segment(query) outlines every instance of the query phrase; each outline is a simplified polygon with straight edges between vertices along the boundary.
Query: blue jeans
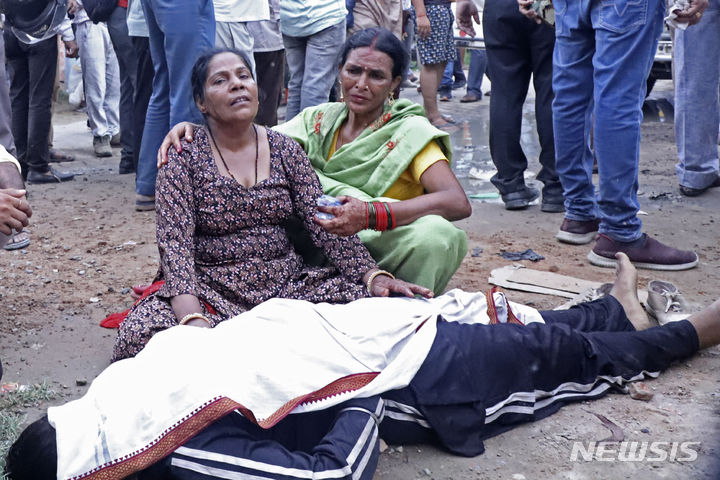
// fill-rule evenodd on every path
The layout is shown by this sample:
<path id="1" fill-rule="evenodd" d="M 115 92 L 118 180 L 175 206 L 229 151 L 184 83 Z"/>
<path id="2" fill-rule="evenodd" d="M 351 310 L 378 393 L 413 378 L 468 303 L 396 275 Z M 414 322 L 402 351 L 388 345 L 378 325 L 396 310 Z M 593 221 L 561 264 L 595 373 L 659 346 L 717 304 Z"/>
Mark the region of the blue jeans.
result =
<path id="1" fill-rule="evenodd" d="M 452 91 L 454 83 L 466 79 L 459 57 L 460 51 L 456 48 L 456 58 L 451 62 L 447 62 L 440 85 L 437 93 L 446 95 L 450 98 L 452 98 Z"/>
<path id="2" fill-rule="evenodd" d="M 481 98 L 483 94 L 481 89 L 484 75 L 487 67 L 487 55 L 485 50 L 471 49 L 470 52 L 470 61 L 467 84 L 467 93 L 476 95 Z"/>
<path id="3" fill-rule="evenodd" d="M 611 0 L 600 2 L 593 0 L 555 0 L 556 28 L 556 42 L 553 59 L 553 121 L 555 136 L 556 166 L 564 191 L 566 218 L 576 220 L 600 219 L 600 231 L 617 241 L 629 242 L 641 237 L 641 222 L 637 216 L 639 206 L 637 198 L 640 126 L 647 79 L 653 60 L 665 10 L 664 0 Z M 596 200 L 592 179 L 593 155 L 589 147 L 590 132 L 594 128 L 594 148 L 599 170 L 599 192 Z"/>
<path id="4" fill-rule="evenodd" d="M 157 170 L 156 165 L 156 154 L 164 137 L 172 126 L 182 121 L 204 122 L 192 98 L 190 75 L 194 63 L 201 54 L 214 46 L 215 38 L 215 24 L 212 0 L 142 0 L 142 5 L 149 31 L 149 44 L 154 68 L 153 89 L 147 112 L 138 161 L 136 184 L 136 193 L 143 195 L 154 195 Z"/>
<path id="5" fill-rule="evenodd" d="M 677 29 L 675 33 L 674 46 L 675 86 L 675 134 L 679 160 L 676 166 L 676 170 L 680 185 L 698 189 L 708 188 L 718 177 L 719 172 L 718 151 L 718 133 L 720 118 L 720 105 L 718 99 L 718 92 L 720 85 L 720 0 L 710 0 L 709 5 L 700 22 L 684 31 Z"/>
<path id="6" fill-rule="evenodd" d="M 296 37 L 283 35 L 287 63 L 290 75 L 286 115 L 287 122 L 305 108 L 318 105 L 328 101 L 330 90 L 337 77 L 339 56 L 345 40 L 346 30 L 344 21 L 306 37 Z"/>

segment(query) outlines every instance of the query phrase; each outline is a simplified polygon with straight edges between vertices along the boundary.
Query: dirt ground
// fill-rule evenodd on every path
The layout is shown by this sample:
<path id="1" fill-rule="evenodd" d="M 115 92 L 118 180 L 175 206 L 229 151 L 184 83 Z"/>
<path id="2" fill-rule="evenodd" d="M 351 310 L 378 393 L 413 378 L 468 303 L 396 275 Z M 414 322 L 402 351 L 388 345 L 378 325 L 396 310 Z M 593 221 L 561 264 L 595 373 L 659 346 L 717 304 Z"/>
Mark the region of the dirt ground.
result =
<path id="1" fill-rule="evenodd" d="M 31 227 L 32 243 L 26 250 L 7 252 L 0 249 L 0 353 L 5 369 L 3 381 L 30 384 L 46 381 L 60 394 L 52 404 L 62 403 L 83 395 L 89 382 L 108 365 L 115 331 L 101 328 L 98 323 L 106 314 L 126 309 L 131 303 L 127 287 L 151 279 L 157 267 L 153 212 L 134 212 L 134 175 L 117 175 L 119 149 L 111 159 L 97 159 L 91 154 L 91 135 L 84 126 L 85 116 L 66 107 L 55 114 L 55 148 L 76 155 L 76 161 L 58 167 L 79 173 L 74 181 L 57 185 L 30 185 L 28 191 L 34 213 Z M 546 420 L 522 426 L 486 442 L 487 453 L 475 458 L 460 458 L 426 445 L 391 447 L 382 454 L 376 479 L 619 479 L 687 479 L 716 478 L 720 387 L 720 348 L 712 348 L 645 383 L 655 395 L 649 402 L 633 400 L 627 395 L 613 394 L 597 401 L 572 404 Z M 652 279 L 671 280 L 695 305 L 706 305 L 719 296 L 720 248 L 718 243 L 720 188 L 694 199 L 680 196 L 674 171 L 676 154 L 672 125 L 670 121 L 644 123 L 640 181 L 642 218 L 646 231 L 673 245 L 696 249 L 701 259 L 697 269 L 675 273 L 639 271 L 642 288 Z M 540 213 L 538 205 L 521 212 L 506 212 L 498 201 L 473 201 L 473 216 L 458 224 L 468 232 L 470 251 L 482 249 L 478 256 L 468 255 L 449 286 L 473 291 L 489 289 L 488 279 L 491 269 L 512 263 L 497 256 L 501 249 L 518 251 L 531 248 L 545 257 L 540 263 L 522 262 L 529 267 L 599 281 L 611 281 L 614 271 L 590 266 L 585 257 L 590 247 L 562 245 L 553 239 L 563 215 Z M 602 441 L 611 435 L 595 414 L 602 414 L 622 429 L 626 441 L 699 442 L 698 457 L 694 462 L 666 461 L 570 461 L 573 442 Z M 549 309 L 565 301 L 559 297 L 510 291 L 510 299 Z M 40 412 L 30 409 L 27 420 L 33 420 Z"/>

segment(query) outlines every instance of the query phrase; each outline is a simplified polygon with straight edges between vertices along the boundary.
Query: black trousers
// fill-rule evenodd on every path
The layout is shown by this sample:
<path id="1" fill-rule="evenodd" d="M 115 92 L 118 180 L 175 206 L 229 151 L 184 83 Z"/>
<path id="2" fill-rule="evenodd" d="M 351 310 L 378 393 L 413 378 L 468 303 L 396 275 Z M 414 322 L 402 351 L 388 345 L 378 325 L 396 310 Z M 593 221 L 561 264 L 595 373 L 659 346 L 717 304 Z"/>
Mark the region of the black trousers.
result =
<path id="1" fill-rule="evenodd" d="M 107 22 L 107 27 L 118 61 L 120 77 L 120 107 L 119 114 L 122 150 L 121 159 L 128 161 L 132 161 L 134 149 L 134 129 L 133 102 L 136 85 L 137 57 L 127 30 L 126 17 L 127 8 L 117 6 L 113 12 L 111 17 Z"/>
<path id="2" fill-rule="evenodd" d="M 146 114 L 152 92 L 152 85 L 154 74 L 154 69 L 149 48 L 149 41 L 148 37 L 130 37 L 133 48 L 133 53 L 136 59 L 135 88 L 133 102 L 133 131 L 132 135 L 133 143 L 132 149 L 133 155 L 133 163 L 136 170 L 137 168 L 140 149 L 145 122 Z"/>
<path id="3" fill-rule="evenodd" d="M 552 117 L 552 57 L 555 39 L 555 31 L 547 25 L 539 25 L 520 14 L 515 0 L 486 0 L 483 15 L 483 26 L 488 62 L 488 75 L 492 80 L 492 95 L 490 101 L 490 117 L 489 138 L 491 157 L 498 171 L 491 180 L 501 194 L 516 192 L 524 187 L 523 175 L 527 165 L 527 159 L 520 145 L 523 108 L 531 76 L 536 94 L 535 111 L 536 121 L 541 150 L 539 160 L 542 167 L 536 178 L 544 183 L 543 194 L 563 194 L 555 166 L 555 156 Z"/>
<path id="4" fill-rule="evenodd" d="M 483 440 L 508 430 L 523 422 L 541 419 L 557 411 L 567 403 L 602 397 L 615 385 L 642 378 L 668 368 L 672 362 L 686 358 L 697 352 L 699 343 L 695 329 L 687 320 L 636 332 L 619 302 L 610 295 L 599 300 L 578 305 L 568 310 L 541 312 L 546 324 L 532 323 L 525 326 L 513 324 L 471 325 L 439 321 L 437 334 L 430 352 L 408 387 L 383 394 L 386 404 L 385 419 L 381 425 L 381 436 L 390 443 L 438 442 L 452 452 L 463 456 L 476 456 L 484 451 Z"/>
<path id="5" fill-rule="evenodd" d="M 271 127 L 277 125 L 277 110 L 279 106 L 281 93 L 284 86 L 285 68 L 285 50 L 277 50 L 266 52 L 254 52 L 254 58 L 256 66 L 257 83 L 259 91 L 259 107 L 255 122 L 260 125 Z"/>
<path id="6" fill-rule="evenodd" d="M 51 113 L 52 97 L 57 66 L 58 50 L 57 38 L 55 37 L 30 45 L 22 43 L 10 31 L 5 31 L 4 35 L 7 66 L 10 77 L 10 93 L 12 116 L 12 132 L 16 146 L 18 159 L 25 179 L 29 169 L 43 173 L 49 171 L 49 136 L 51 125 Z"/>

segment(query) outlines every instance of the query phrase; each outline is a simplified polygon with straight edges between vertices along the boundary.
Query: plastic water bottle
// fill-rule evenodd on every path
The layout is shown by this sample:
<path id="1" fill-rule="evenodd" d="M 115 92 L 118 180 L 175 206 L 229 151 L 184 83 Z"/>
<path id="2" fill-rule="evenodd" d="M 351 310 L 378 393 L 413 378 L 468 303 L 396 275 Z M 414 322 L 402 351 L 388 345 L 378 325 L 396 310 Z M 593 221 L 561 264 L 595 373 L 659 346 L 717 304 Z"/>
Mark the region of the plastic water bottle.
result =
<path id="1" fill-rule="evenodd" d="M 332 196 L 324 194 L 317 199 L 317 206 L 341 206 L 342 204 L 338 199 Z M 315 215 L 315 217 L 320 219 L 327 220 L 335 218 L 333 214 L 318 211 Z"/>

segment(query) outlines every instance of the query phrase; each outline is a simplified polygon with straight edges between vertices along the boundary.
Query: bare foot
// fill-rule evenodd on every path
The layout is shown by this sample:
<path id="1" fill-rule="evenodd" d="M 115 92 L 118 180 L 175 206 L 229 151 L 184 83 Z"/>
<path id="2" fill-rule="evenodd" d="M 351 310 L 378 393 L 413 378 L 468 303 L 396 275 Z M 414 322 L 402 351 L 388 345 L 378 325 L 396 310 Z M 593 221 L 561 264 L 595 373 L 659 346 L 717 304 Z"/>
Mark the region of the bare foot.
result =
<path id="1" fill-rule="evenodd" d="M 692 324 L 697 332 L 699 343 L 699 348 L 701 349 L 720 344 L 720 299 L 716 301 L 701 311 L 690 316 L 688 319 Z"/>
<path id="2" fill-rule="evenodd" d="M 610 293 L 610 295 L 617 299 L 623 307 L 628 318 L 633 325 L 638 330 L 643 330 L 652 326 L 637 296 L 637 271 L 630 261 L 626 254 L 619 252 L 615 256 L 618 261 L 616 268 L 616 278 Z"/>

